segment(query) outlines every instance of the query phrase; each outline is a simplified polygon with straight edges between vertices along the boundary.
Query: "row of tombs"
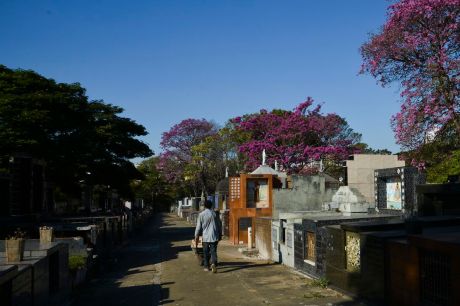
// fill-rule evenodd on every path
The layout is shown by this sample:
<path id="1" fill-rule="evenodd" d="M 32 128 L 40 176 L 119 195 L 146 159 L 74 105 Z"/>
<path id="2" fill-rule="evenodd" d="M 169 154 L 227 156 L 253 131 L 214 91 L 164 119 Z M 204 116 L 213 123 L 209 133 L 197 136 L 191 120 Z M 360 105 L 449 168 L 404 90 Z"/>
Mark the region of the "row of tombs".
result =
<path id="1" fill-rule="evenodd" d="M 223 201 L 215 201 L 215 208 L 220 210 L 224 233 L 234 245 L 255 245 L 259 257 L 276 261 L 315 278 L 322 278 L 328 281 L 332 286 L 361 297 L 379 301 L 388 305 L 460 305 L 460 291 L 454 279 L 460 272 L 460 259 L 454 256 L 459 246 L 460 238 L 460 216 L 459 211 L 460 185 L 458 181 L 445 184 L 425 184 L 424 174 L 412 167 L 408 167 L 394 155 L 356 155 L 346 162 L 346 177 L 345 184 L 325 174 L 306 176 L 287 176 L 264 164 L 250 174 L 241 174 L 227 179 L 228 193 L 218 190 L 216 198 L 222 197 Z M 196 212 L 187 215 L 193 220 Z"/>
<path id="2" fill-rule="evenodd" d="M 106 264 L 111 257 L 114 249 L 126 243 L 136 230 L 143 226 L 151 216 L 151 210 L 145 209 L 142 213 L 135 216 L 131 214 L 125 215 L 73 217 L 58 217 L 41 222 L 42 227 L 29 223 L 27 227 L 22 227 L 29 238 L 8 238 L 0 240 L 0 305 L 11 306 L 39 306 L 62 305 L 68 304 L 71 292 L 76 289 L 92 276 L 95 272 Z M 39 232 L 39 238 L 35 237 Z M 31 229 L 35 225 L 35 230 Z"/>

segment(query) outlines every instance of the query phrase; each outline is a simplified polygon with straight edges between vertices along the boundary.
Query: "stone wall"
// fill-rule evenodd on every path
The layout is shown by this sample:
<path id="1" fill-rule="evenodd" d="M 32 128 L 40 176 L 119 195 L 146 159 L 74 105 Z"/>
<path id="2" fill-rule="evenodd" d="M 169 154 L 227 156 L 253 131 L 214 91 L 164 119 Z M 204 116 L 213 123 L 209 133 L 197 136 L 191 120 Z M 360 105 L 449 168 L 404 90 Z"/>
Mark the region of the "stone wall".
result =
<path id="1" fill-rule="evenodd" d="M 395 168 L 380 169 L 375 171 L 374 176 L 375 188 L 374 186 L 375 193 L 374 197 L 379 211 L 386 213 L 393 213 L 397 214 L 402 213 L 407 216 L 417 215 L 418 210 L 417 201 L 416 186 L 425 183 L 425 175 L 420 173 L 417 168 L 411 167 L 397 167 Z M 393 178 L 398 178 L 401 183 L 401 195 L 402 209 L 387 209 L 387 192 L 386 188 L 387 180 Z"/>
<path id="2" fill-rule="evenodd" d="M 280 234 L 280 222 L 282 221 L 278 220 L 272 219 L 271 242 L 272 240 L 272 259 L 273 261 L 281 263 L 282 262 L 282 258 L 280 256 L 279 246 Z"/>
<path id="3" fill-rule="evenodd" d="M 226 237 L 229 237 L 229 210 L 221 210 L 220 213 L 220 217 L 222 224 L 222 235 Z"/>
<path id="4" fill-rule="evenodd" d="M 272 238 L 274 235 L 277 239 L 273 239 L 272 248 L 273 248 L 272 255 L 272 259 L 275 261 L 283 264 L 290 267 L 294 267 L 294 255 L 295 251 L 294 244 L 295 237 L 294 228 L 294 222 L 301 222 L 301 220 L 292 219 L 290 220 L 273 220 L 272 225 Z"/>
<path id="5" fill-rule="evenodd" d="M 458 204 L 460 197 L 460 183 L 448 183 L 446 184 L 429 184 L 416 186 L 417 200 L 418 212 L 419 216 L 460 215 L 460 208 Z"/>
<path id="6" fill-rule="evenodd" d="M 328 244 L 326 250 L 326 278 L 335 286 L 339 288 L 348 288 L 349 279 L 345 272 L 346 266 L 345 243 L 345 236 L 339 225 L 333 226 L 327 226 L 328 236 Z"/>
<path id="7" fill-rule="evenodd" d="M 1 266 L 0 264 L 0 301 L 3 303 L 1 304 L 7 306 L 11 305 L 12 301 L 12 281 L 17 274 L 18 270 L 17 266 L 9 265 Z"/>
<path id="8" fill-rule="evenodd" d="M 69 276 L 69 251 L 68 246 L 64 244 L 60 244 L 60 246 L 58 256 L 58 262 L 59 284 L 59 288 L 58 288 L 61 295 L 65 296 L 70 290 Z"/>
<path id="9" fill-rule="evenodd" d="M 34 305 L 40 306 L 44 306 L 48 305 L 48 300 L 50 292 L 49 288 L 50 282 L 50 265 L 49 261 L 50 257 L 49 256 L 43 257 L 36 261 L 33 265 L 33 295 Z"/>
<path id="10" fill-rule="evenodd" d="M 336 237 L 328 231 L 328 227 L 334 225 L 345 224 L 349 222 L 362 222 L 376 220 L 384 221 L 400 218 L 396 216 L 372 215 L 364 214 L 360 216 L 345 216 L 337 218 L 326 217 L 322 221 L 321 218 L 311 219 L 304 219 L 301 224 L 294 224 L 295 237 L 294 244 L 295 252 L 294 267 L 300 271 L 314 277 L 322 277 L 326 276 L 326 272 L 330 263 L 333 269 L 335 266 L 342 267 L 342 263 L 345 259 L 336 259 L 344 252 L 343 245 L 345 238 L 344 233 Z M 315 234 L 315 262 L 306 261 L 305 257 L 307 239 L 306 237 L 308 232 Z M 332 264 L 328 258 L 328 252 L 332 259 Z M 328 250 L 332 250 L 330 253 Z"/>
<path id="11" fill-rule="evenodd" d="M 25 244 L 24 257 L 23 261 L 11 263 L 7 262 L 5 258 L 1 256 L 5 252 L 0 253 L 0 266 L 7 267 L 14 263 L 18 268 L 18 273 L 12 281 L 11 292 L 11 305 L 24 305 L 45 306 L 50 305 L 51 298 L 60 306 L 66 298 L 69 292 L 68 245 L 63 243 L 49 243 L 41 244 L 38 240 L 28 239 Z M 4 242 L 0 248 L 4 247 Z"/>
<path id="12" fill-rule="evenodd" d="M 300 271 L 314 277 L 320 277 L 324 276 L 326 268 L 326 248 L 328 241 L 327 230 L 323 226 L 330 224 L 336 224 L 342 221 L 335 220 L 331 220 L 319 222 L 318 223 L 310 220 L 303 220 L 302 224 L 294 224 L 295 236 L 295 250 L 294 267 Z M 316 259 L 313 263 L 305 260 L 306 244 L 306 232 L 313 232 L 315 235 L 315 251 Z"/>
<path id="13" fill-rule="evenodd" d="M 396 155 L 385 155 L 363 154 L 354 154 L 351 160 L 346 160 L 347 172 L 347 184 L 349 187 L 356 188 L 365 198 L 370 204 L 375 204 L 374 191 L 374 170 L 379 169 L 398 167 L 405 167 L 405 161 L 400 161 Z"/>
<path id="14" fill-rule="evenodd" d="M 84 241 L 83 237 L 69 237 L 67 238 L 55 238 L 55 241 L 58 242 L 69 245 L 68 246 L 69 251 L 69 255 L 73 255 L 88 256 L 88 253 L 87 246 L 84 242 Z"/>
<path id="15" fill-rule="evenodd" d="M 388 240 L 404 236 L 404 231 L 398 230 L 380 232 L 364 231 L 352 232 L 348 231 L 349 226 L 327 226 L 327 232 L 329 239 L 328 246 L 326 250 L 326 278 L 330 281 L 332 285 L 348 292 L 380 302 L 384 302 L 385 298 L 385 294 L 386 246 Z M 348 262 L 347 255 L 349 246 L 347 246 L 346 237 L 351 234 L 358 239 L 358 244 L 359 250 L 356 255 L 359 263 L 359 267 L 352 267 Z M 363 230 L 370 230 L 371 228 L 362 227 Z M 355 223 L 356 227 L 360 227 Z"/>
<path id="16" fill-rule="evenodd" d="M 31 266 L 22 266 L 19 270 L 18 274 L 12 281 L 12 305 L 19 306 L 29 306 L 33 305 L 33 296 L 32 298 L 33 290 L 32 286 L 33 282 L 32 280 L 33 278 L 33 270 Z"/>
<path id="17" fill-rule="evenodd" d="M 258 249 L 260 257 L 267 259 L 272 259 L 272 251 L 271 228 L 271 218 L 255 218 L 255 247 Z"/>
<path id="18" fill-rule="evenodd" d="M 385 236 L 373 235 L 370 233 L 362 233 L 361 238 L 361 271 L 365 271 L 365 273 L 361 273 L 363 282 L 362 287 L 360 290 L 363 295 L 367 295 L 379 300 L 384 300 L 385 280 Z"/>
<path id="19" fill-rule="evenodd" d="M 280 189 L 273 189 L 273 218 L 278 219 L 280 213 L 285 213 L 299 211 L 315 211 L 322 210 L 322 206 L 324 202 L 330 202 L 334 193 L 338 190 L 335 188 L 326 188 L 326 177 L 319 175 L 315 175 L 313 176 L 292 176 L 292 188 Z"/>

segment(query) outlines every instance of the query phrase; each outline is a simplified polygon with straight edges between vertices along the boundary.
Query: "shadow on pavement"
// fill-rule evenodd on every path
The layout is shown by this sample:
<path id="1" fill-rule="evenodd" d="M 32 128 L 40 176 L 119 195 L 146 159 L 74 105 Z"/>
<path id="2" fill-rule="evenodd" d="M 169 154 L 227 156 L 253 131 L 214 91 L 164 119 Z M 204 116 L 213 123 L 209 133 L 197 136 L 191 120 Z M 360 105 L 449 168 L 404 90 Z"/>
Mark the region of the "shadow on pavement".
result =
<path id="1" fill-rule="evenodd" d="M 104 289 L 99 286 L 95 286 L 90 290 L 91 294 L 82 296 L 72 301 L 71 305 L 100 306 L 129 306 L 133 305 L 140 306 L 147 306 L 158 305 L 158 302 L 151 302 L 159 299 L 152 297 L 152 292 L 158 292 L 158 295 L 161 294 L 169 295 L 169 289 L 163 290 L 161 286 L 156 284 L 142 285 L 138 285 L 130 287 L 121 287 L 116 282 L 112 282 L 109 284 L 104 284 Z M 87 287 L 79 288 L 79 292 L 88 291 Z"/>
<path id="2" fill-rule="evenodd" d="M 220 273 L 226 273 L 238 270 L 244 269 L 257 268 L 276 265 L 277 264 L 270 263 L 256 264 L 249 262 L 219 262 L 218 267 L 219 274 Z"/>
<path id="3" fill-rule="evenodd" d="M 189 236 L 193 236 L 193 228 L 186 227 L 180 228 L 169 228 L 173 222 L 168 221 L 167 215 L 156 215 L 147 222 L 142 230 L 134 233 L 129 242 L 112 253 L 110 257 L 101 260 L 100 267 L 93 278 L 73 292 L 71 306 L 102 306 L 129 305 L 144 306 L 158 305 L 173 301 L 169 299 L 169 289 L 163 286 L 172 284 L 172 282 L 159 284 L 152 283 L 155 274 L 159 273 L 156 264 L 177 258 L 180 252 L 190 251 L 190 246 L 173 245 L 174 241 L 180 241 Z"/>
<path id="4" fill-rule="evenodd" d="M 335 306 L 384 306 L 384 304 L 377 303 L 373 303 L 366 300 L 358 299 L 354 299 L 350 301 L 341 302 L 332 304 Z"/>

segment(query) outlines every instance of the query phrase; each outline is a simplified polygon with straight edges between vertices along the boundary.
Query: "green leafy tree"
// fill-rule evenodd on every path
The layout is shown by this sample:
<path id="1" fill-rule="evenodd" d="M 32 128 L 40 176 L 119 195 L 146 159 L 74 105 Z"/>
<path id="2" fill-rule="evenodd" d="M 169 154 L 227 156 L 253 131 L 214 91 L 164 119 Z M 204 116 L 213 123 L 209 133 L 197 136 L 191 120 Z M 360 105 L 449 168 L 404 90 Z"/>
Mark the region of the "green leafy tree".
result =
<path id="1" fill-rule="evenodd" d="M 144 160 L 137 166 L 137 170 L 143 174 L 143 180 L 133 181 L 132 186 L 136 197 L 139 198 L 144 199 L 146 203 L 160 210 L 165 210 L 176 197 L 184 196 L 182 190 L 176 188 L 176 185 L 168 183 L 167 181 L 158 168 L 159 159 L 158 155 Z"/>
<path id="2" fill-rule="evenodd" d="M 167 180 L 179 186 L 190 194 L 198 196 L 203 192 L 207 192 L 206 183 L 206 173 L 199 168 L 195 167 L 196 155 L 194 160 L 193 151 L 193 147 L 199 145 L 205 141 L 207 137 L 216 135 L 218 130 L 216 125 L 212 122 L 202 119 L 196 119 L 191 118 L 180 121 L 181 122 L 172 126 L 170 130 L 162 134 L 162 138 L 161 145 L 163 149 L 158 166 Z M 195 174 L 198 170 L 198 175 Z"/>
<path id="3" fill-rule="evenodd" d="M 108 185 L 119 190 L 122 195 L 130 195 L 129 180 L 142 177 L 129 159 L 149 156 L 153 153 L 146 144 L 136 138 L 147 134 L 145 128 L 128 118 L 121 117 L 122 108 L 105 103 L 101 100 L 91 101 L 86 95 L 85 89 L 78 83 L 72 84 L 58 83 L 51 79 L 46 78 L 32 71 L 10 69 L 0 65 L 0 143 L 0 168 L 7 169 L 10 156 L 19 153 L 25 153 L 33 157 L 46 161 L 48 176 L 62 191 L 78 193 L 80 180 L 84 180 L 92 184 Z"/>
<path id="4" fill-rule="evenodd" d="M 402 100 L 400 111 L 392 117 L 392 123 L 397 142 L 407 152 L 403 155 L 415 166 L 427 169 L 428 179 L 434 182 L 445 180 L 447 173 L 458 169 L 459 160 L 454 158 L 460 147 L 460 27 L 460 0 L 398 0 L 388 6 L 386 22 L 377 33 L 371 35 L 368 41 L 361 48 L 363 63 L 361 72 L 370 74 L 382 85 L 400 83 Z M 446 175 L 439 173 L 442 168 Z"/>
<path id="5" fill-rule="evenodd" d="M 357 152 L 357 153 L 366 154 L 374 154 L 391 155 L 392 153 L 390 150 L 386 149 L 374 149 L 368 146 L 370 145 L 361 142 L 354 145 L 354 146 Z"/>
<path id="6" fill-rule="evenodd" d="M 436 163 L 431 166 L 427 168 L 427 181 L 431 183 L 446 183 L 449 175 L 460 175 L 460 150 L 455 150 L 447 153 L 448 154 L 442 153 L 443 154 L 435 153 L 434 156 L 438 158 Z"/>

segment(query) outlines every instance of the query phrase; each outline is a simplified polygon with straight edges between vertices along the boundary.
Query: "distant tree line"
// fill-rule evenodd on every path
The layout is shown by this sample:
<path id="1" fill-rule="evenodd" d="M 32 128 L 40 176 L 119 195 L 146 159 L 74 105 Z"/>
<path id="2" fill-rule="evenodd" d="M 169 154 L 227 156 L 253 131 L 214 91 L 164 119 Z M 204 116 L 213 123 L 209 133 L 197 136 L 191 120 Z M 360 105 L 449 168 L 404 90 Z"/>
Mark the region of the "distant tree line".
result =
<path id="1" fill-rule="evenodd" d="M 212 194 L 226 174 L 237 175 L 241 172 L 249 172 L 261 165 L 263 149 L 266 153 L 268 166 L 275 167 L 290 174 L 315 174 L 321 171 L 337 177 L 343 174 L 342 162 L 352 153 L 391 154 L 389 150 L 375 150 L 361 142 L 361 135 L 353 130 L 344 118 L 336 114 L 322 114 L 320 105 L 314 105 L 313 99 L 309 98 L 292 110 L 275 109 L 271 111 L 263 110 L 257 113 L 247 114 L 228 120 L 223 127 L 205 119 L 186 119 L 172 126 L 170 130 L 163 133 L 161 144 L 163 151 L 155 162 L 157 170 L 167 183 L 174 187 L 174 195 L 201 196 L 201 194 Z"/>

